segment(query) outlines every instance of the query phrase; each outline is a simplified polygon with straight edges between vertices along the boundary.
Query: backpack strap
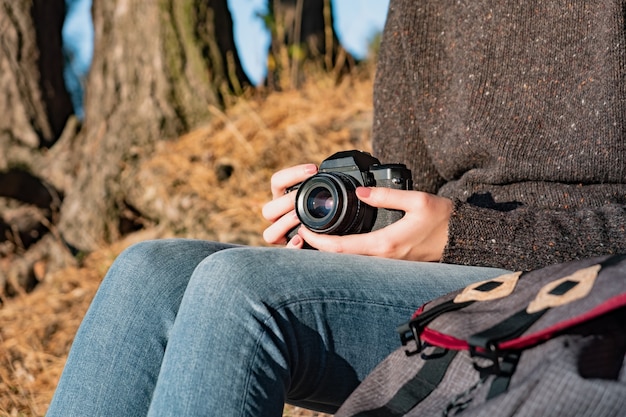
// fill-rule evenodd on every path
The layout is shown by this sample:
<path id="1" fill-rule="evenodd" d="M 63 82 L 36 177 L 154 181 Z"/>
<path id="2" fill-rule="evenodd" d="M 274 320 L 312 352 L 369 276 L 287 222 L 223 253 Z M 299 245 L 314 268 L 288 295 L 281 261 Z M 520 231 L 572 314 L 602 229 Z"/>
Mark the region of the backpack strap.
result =
<path id="1" fill-rule="evenodd" d="M 405 383 L 389 401 L 384 405 L 378 408 L 365 411 L 355 415 L 354 417 L 402 417 L 428 396 L 441 382 L 450 364 L 458 352 L 436 347 L 431 355 L 424 358 L 427 359 L 422 367 L 411 380 Z"/>
<path id="2" fill-rule="evenodd" d="M 476 364 L 473 365 L 482 375 L 489 374 L 496 375 L 489 392 L 487 398 L 492 398 L 506 391 L 521 355 L 521 350 L 500 350 L 498 345 L 503 342 L 518 338 L 550 309 L 559 306 L 564 305 L 587 296 L 591 290 L 596 278 L 601 270 L 617 264 L 626 258 L 626 255 L 616 255 L 606 259 L 602 262 L 579 270 L 570 275 L 553 281 L 547 284 L 539 290 L 536 297 L 528 304 L 527 308 L 519 311 L 493 326 L 469 337 L 468 342 L 471 356 L 484 357 L 491 361 L 491 366 L 481 367 Z"/>
<path id="3" fill-rule="evenodd" d="M 416 344 L 416 349 L 411 351 L 407 349 L 405 353 L 409 356 L 422 352 L 423 343 L 420 337 L 423 330 L 427 325 L 442 314 L 462 309 L 472 304 L 477 301 L 482 301 L 493 300 L 505 297 L 511 294 L 515 288 L 520 277 L 523 273 L 519 271 L 502 275 L 492 279 L 474 283 L 469 285 L 456 295 L 454 299 L 442 303 L 426 311 L 418 311 L 413 319 L 397 328 L 403 346 L 406 346 L 409 341 L 415 340 Z"/>
<path id="4" fill-rule="evenodd" d="M 544 314 L 553 307 L 561 306 L 585 297 L 589 294 L 597 277 L 601 270 L 617 264 L 622 260 L 626 259 L 626 255 L 616 255 L 606 259 L 602 262 L 579 270 L 565 277 L 552 281 L 541 288 L 534 299 L 528 303 L 527 307 L 489 328 L 469 337 L 470 352 L 479 355 L 483 353 L 488 354 L 497 350 L 498 344 L 504 341 L 510 341 L 520 336 Z"/>
<path id="5" fill-rule="evenodd" d="M 445 313 L 462 309 L 474 303 L 474 301 L 468 301 L 460 303 L 457 303 L 453 300 L 449 300 L 430 309 L 397 328 L 396 331 L 400 334 L 400 338 L 403 346 L 405 346 L 412 340 L 414 340 L 416 344 L 416 348 L 413 350 L 406 349 L 405 352 L 408 357 L 416 354 L 422 352 L 424 345 L 420 336 L 425 326 L 440 315 Z"/>

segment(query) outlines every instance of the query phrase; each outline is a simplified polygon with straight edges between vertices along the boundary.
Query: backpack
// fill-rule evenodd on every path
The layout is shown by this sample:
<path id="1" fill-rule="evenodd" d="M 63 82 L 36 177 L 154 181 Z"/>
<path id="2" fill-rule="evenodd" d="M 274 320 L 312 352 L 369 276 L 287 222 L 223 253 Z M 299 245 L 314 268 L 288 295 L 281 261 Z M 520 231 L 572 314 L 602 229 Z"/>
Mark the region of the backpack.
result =
<path id="1" fill-rule="evenodd" d="M 402 345 L 379 364 L 356 389 L 337 412 L 336 417 L 455 416 L 470 417 L 529 416 L 605 417 L 626 415 L 626 255 L 615 255 L 565 263 L 523 273 L 517 272 L 474 284 L 431 301 L 420 307 L 409 322 L 398 328 Z"/>

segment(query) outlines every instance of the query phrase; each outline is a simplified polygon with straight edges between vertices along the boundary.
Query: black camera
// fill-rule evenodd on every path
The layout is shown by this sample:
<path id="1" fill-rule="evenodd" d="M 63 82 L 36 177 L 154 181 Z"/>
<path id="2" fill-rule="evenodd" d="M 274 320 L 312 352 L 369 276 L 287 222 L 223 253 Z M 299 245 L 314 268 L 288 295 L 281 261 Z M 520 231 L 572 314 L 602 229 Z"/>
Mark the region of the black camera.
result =
<path id="1" fill-rule="evenodd" d="M 341 235 L 364 233 L 382 228 L 402 218 L 405 213 L 401 211 L 372 207 L 358 200 L 355 191 L 358 186 L 372 186 L 406 190 L 412 189 L 411 171 L 404 164 L 381 164 L 379 160 L 368 153 L 354 150 L 335 153 L 320 164 L 318 173 L 287 191 L 297 189 L 295 208 L 298 217 L 302 224 L 314 232 L 326 234 Z M 297 228 L 288 233 L 289 238 L 295 235 Z"/>

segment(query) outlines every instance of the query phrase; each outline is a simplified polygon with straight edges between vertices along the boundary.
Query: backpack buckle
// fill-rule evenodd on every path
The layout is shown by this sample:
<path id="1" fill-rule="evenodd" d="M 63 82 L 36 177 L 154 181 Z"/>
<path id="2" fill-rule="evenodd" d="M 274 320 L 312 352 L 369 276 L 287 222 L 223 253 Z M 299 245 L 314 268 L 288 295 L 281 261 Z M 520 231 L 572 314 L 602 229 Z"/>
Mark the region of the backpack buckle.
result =
<path id="1" fill-rule="evenodd" d="M 412 356 L 421 353 L 424 347 L 424 343 L 422 341 L 420 336 L 423 329 L 420 325 L 418 320 L 412 320 L 397 328 L 397 331 L 400 335 L 402 346 L 406 346 L 411 341 L 415 341 L 416 348 L 412 350 L 410 349 L 406 349 L 405 352 L 407 356 Z"/>
<path id="2" fill-rule="evenodd" d="M 507 351 L 499 350 L 495 344 L 490 343 L 479 349 L 477 346 L 471 345 L 469 347 L 469 353 L 472 358 L 480 358 L 487 359 L 491 363 L 485 366 L 480 365 L 475 361 L 473 364 L 474 369 L 480 372 L 480 376 L 492 375 L 508 377 L 512 376 L 520 359 L 521 353 L 516 351 Z"/>

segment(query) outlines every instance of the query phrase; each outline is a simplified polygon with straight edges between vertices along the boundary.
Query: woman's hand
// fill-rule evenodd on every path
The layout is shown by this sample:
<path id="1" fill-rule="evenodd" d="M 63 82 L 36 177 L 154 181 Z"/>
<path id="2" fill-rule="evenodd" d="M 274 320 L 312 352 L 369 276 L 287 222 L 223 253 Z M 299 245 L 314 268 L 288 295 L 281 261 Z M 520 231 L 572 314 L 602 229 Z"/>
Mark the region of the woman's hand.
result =
<path id="1" fill-rule="evenodd" d="M 358 187 L 356 193 L 358 198 L 372 207 L 402 210 L 406 213 L 403 218 L 386 227 L 369 233 L 340 236 L 317 234 L 303 227 L 300 228 L 298 234 L 311 246 L 321 251 L 358 254 L 417 261 L 440 261 L 448 239 L 448 225 L 453 208 L 453 203 L 449 199 L 418 191 L 398 190 L 382 187 Z"/>
<path id="2" fill-rule="evenodd" d="M 303 181 L 309 177 L 317 173 L 317 166 L 313 164 L 303 164 L 281 170 L 275 173 L 271 179 L 271 189 L 273 200 L 264 205 L 262 211 L 263 217 L 273 223 L 263 231 L 263 237 L 266 242 L 273 244 L 287 244 L 287 248 L 301 248 L 304 242 L 300 236 L 296 235 L 287 243 L 286 234 L 300 223 L 295 213 L 294 206 L 296 191 L 285 194 L 287 189 Z"/>

